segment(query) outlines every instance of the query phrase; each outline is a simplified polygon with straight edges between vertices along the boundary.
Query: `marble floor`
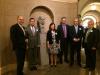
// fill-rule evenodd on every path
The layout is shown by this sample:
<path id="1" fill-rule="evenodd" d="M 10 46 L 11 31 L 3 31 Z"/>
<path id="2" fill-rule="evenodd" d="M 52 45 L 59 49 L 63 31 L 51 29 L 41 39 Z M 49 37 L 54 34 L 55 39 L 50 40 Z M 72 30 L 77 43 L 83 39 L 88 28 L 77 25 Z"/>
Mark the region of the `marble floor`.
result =
<path id="1" fill-rule="evenodd" d="M 27 68 L 24 69 L 24 71 L 25 75 L 100 75 L 100 56 L 98 53 L 97 58 L 97 63 L 96 70 L 91 72 L 86 69 L 85 69 L 81 67 L 78 67 L 75 63 L 74 66 L 70 67 L 69 64 L 65 63 L 61 64 L 57 64 L 57 67 L 50 67 L 49 65 L 47 66 L 38 66 L 38 70 L 36 71 L 31 71 Z M 12 72 L 8 72 L 2 75 L 16 75 L 16 72 L 14 71 L 10 71 Z M 83 64 L 84 66 L 84 63 Z"/>

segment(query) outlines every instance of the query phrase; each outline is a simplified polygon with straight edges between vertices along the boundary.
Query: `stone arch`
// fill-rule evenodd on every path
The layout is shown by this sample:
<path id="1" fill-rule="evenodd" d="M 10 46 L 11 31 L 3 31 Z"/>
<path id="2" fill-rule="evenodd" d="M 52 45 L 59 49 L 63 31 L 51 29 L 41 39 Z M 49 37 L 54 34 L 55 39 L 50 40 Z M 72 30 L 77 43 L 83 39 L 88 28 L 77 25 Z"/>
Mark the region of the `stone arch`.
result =
<path id="1" fill-rule="evenodd" d="M 88 21 L 92 19 L 94 22 L 94 27 L 98 27 L 97 26 L 96 24 L 97 20 L 96 16 L 92 15 L 84 15 L 82 18 L 82 24 L 85 28 L 86 26 L 87 28 L 88 24 L 87 25 Z M 87 23 L 85 25 L 84 23 L 87 21 Z"/>
<path id="2" fill-rule="evenodd" d="M 82 15 L 84 15 L 89 12 L 95 12 L 99 14 L 100 14 L 100 12 L 96 10 L 90 10 L 86 12 Z"/>
<path id="3" fill-rule="evenodd" d="M 54 21 L 54 17 L 53 13 L 50 8 L 49 8 L 45 6 L 38 6 L 34 8 L 33 8 L 31 12 L 30 13 L 30 17 L 31 15 L 31 14 L 35 12 L 35 10 L 40 9 L 40 8 L 46 10 L 50 17 L 51 17 L 53 23 Z"/>
<path id="4" fill-rule="evenodd" d="M 87 0 L 87 1 L 83 6 L 81 9 L 81 11 L 89 4 L 96 2 L 100 2 L 100 0 Z"/>
<path id="5" fill-rule="evenodd" d="M 99 16 L 100 12 L 96 10 L 90 10 L 86 12 L 83 14 L 83 17 L 87 15 L 88 17 L 87 13 L 92 13 L 90 12 L 95 13 L 97 14 L 95 15 L 91 15 L 95 17 L 98 22 L 99 19 L 100 18 L 96 16 L 98 13 L 99 17 L 100 15 Z"/>

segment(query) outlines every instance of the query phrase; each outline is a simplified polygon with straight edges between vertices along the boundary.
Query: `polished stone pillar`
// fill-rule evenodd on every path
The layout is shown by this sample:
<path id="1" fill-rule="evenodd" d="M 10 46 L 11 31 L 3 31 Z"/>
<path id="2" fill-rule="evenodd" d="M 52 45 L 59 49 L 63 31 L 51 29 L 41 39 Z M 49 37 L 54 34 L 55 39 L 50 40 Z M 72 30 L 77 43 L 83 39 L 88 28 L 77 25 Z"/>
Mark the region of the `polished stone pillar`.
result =
<path id="1" fill-rule="evenodd" d="M 46 33 L 40 33 L 40 55 L 41 65 L 48 65 L 49 64 L 49 60 L 48 53 L 46 45 Z"/>

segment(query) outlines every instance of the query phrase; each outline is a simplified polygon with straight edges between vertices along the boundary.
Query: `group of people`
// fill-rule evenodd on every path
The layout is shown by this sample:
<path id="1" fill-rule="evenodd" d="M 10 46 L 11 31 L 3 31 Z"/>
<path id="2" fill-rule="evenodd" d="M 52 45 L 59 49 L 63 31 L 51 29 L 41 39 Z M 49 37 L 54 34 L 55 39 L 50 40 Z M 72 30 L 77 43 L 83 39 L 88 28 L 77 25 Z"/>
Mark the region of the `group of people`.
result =
<path id="1" fill-rule="evenodd" d="M 57 62 L 57 58 L 59 59 L 59 63 L 62 64 L 63 62 L 63 55 L 64 57 L 64 62 L 69 63 L 70 66 L 73 66 L 74 62 L 74 57 L 76 53 L 77 59 L 77 65 L 81 67 L 81 48 L 84 47 L 85 49 L 86 60 L 86 64 L 85 68 L 88 68 L 90 70 L 94 70 L 96 66 L 96 55 L 97 45 L 99 41 L 99 31 L 95 28 L 94 27 L 94 21 L 92 20 L 91 19 L 88 23 L 88 28 L 84 29 L 80 24 L 79 19 L 77 18 L 74 19 L 74 23 L 73 25 L 69 25 L 68 26 L 66 17 L 62 17 L 61 20 L 60 25 L 58 25 L 57 30 L 55 23 L 51 23 L 49 26 L 49 30 L 47 32 L 47 48 L 49 56 L 50 65 L 51 67 L 55 66 L 56 68 Z M 17 19 L 17 23 L 11 26 L 10 31 L 10 35 L 12 43 L 13 49 L 15 52 L 17 60 L 17 75 L 24 75 L 23 70 L 23 69 L 25 58 L 26 47 L 28 47 L 29 57 L 29 66 L 30 70 L 37 70 L 36 63 L 37 65 L 37 57 L 36 59 L 37 50 L 39 43 L 39 33 L 38 26 L 37 28 L 35 24 L 35 20 L 34 18 L 30 18 L 29 20 L 29 24 L 25 29 L 23 26 L 24 21 L 24 17 L 22 16 L 18 16 Z M 70 55 L 70 58 L 67 57 Z"/>
<path id="2" fill-rule="evenodd" d="M 55 24 L 53 23 L 50 24 L 49 31 L 47 33 L 47 37 L 48 47 L 50 51 L 50 63 L 51 67 L 52 65 L 56 66 L 56 60 L 58 56 L 59 62 L 60 63 L 62 64 L 63 62 L 63 55 L 64 57 L 64 62 L 69 63 L 70 63 L 70 65 L 71 67 L 74 63 L 74 57 L 76 53 L 77 55 L 77 63 L 81 68 L 81 54 L 80 56 L 81 52 L 80 54 L 81 50 L 82 38 L 84 34 L 84 29 L 83 27 L 79 25 L 79 21 L 78 18 L 75 18 L 74 20 L 74 24 L 73 26 L 69 26 L 66 22 L 66 17 L 62 17 L 61 19 L 60 26 L 59 24 L 56 30 L 55 28 Z M 55 34 L 55 40 L 57 41 L 52 41 L 54 40 L 53 36 L 54 38 L 54 32 Z M 68 57 L 70 54 L 70 60 Z M 57 44 L 54 44 L 55 43 Z M 57 48 L 54 48 L 55 47 Z"/>
<path id="3" fill-rule="evenodd" d="M 37 50 L 39 43 L 39 37 L 38 39 L 39 33 L 37 27 L 35 25 L 35 20 L 34 18 L 30 18 L 29 21 L 29 25 L 25 28 L 23 25 L 24 21 L 24 17 L 22 16 L 18 16 L 17 19 L 17 23 L 11 26 L 10 31 L 10 36 L 12 43 L 13 50 L 15 51 L 17 63 L 17 75 L 24 75 L 23 70 L 25 58 L 25 53 L 27 48 L 28 50 L 28 59 L 29 69 L 32 70 L 37 70 L 36 63 L 37 65 L 37 56 L 36 58 L 37 54 Z"/>

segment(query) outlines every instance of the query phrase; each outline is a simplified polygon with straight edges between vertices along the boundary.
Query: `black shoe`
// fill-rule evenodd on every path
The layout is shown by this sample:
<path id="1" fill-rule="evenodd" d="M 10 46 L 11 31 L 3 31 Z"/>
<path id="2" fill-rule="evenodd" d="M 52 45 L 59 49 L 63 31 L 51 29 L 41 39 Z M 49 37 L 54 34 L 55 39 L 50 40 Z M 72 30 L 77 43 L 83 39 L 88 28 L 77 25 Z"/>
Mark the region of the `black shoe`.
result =
<path id="1" fill-rule="evenodd" d="M 17 75 L 24 75 L 24 73 L 22 72 L 18 72 Z"/>
<path id="2" fill-rule="evenodd" d="M 38 67 L 34 66 L 30 68 L 31 71 L 36 70 L 38 69 L 36 68 Z"/>
<path id="3" fill-rule="evenodd" d="M 72 67 L 73 65 L 73 63 L 70 63 L 69 66 Z"/>
<path id="4" fill-rule="evenodd" d="M 67 63 L 69 63 L 69 61 L 67 60 L 64 61 Z"/>
<path id="5" fill-rule="evenodd" d="M 30 70 L 33 71 L 33 67 L 31 67 Z"/>
<path id="6" fill-rule="evenodd" d="M 22 74 L 20 75 L 25 75 L 22 71 Z"/>
<path id="7" fill-rule="evenodd" d="M 60 64 L 63 64 L 62 60 L 61 62 L 60 60 Z"/>
<path id="8" fill-rule="evenodd" d="M 89 71 L 95 71 L 95 69 L 93 68 L 89 68 Z"/>
<path id="9" fill-rule="evenodd" d="M 53 67 L 53 65 L 50 65 L 50 67 Z"/>
<path id="10" fill-rule="evenodd" d="M 56 67 L 56 65 L 53 66 Z"/>
<path id="11" fill-rule="evenodd" d="M 86 67 L 82 67 L 85 69 L 90 68 L 88 66 L 84 66 Z"/>
<path id="12" fill-rule="evenodd" d="M 33 66 L 33 70 L 37 70 L 37 67 L 35 66 Z"/>
<path id="13" fill-rule="evenodd" d="M 80 67 L 82 67 L 82 65 L 80 64 L 77 65 Z"/>

